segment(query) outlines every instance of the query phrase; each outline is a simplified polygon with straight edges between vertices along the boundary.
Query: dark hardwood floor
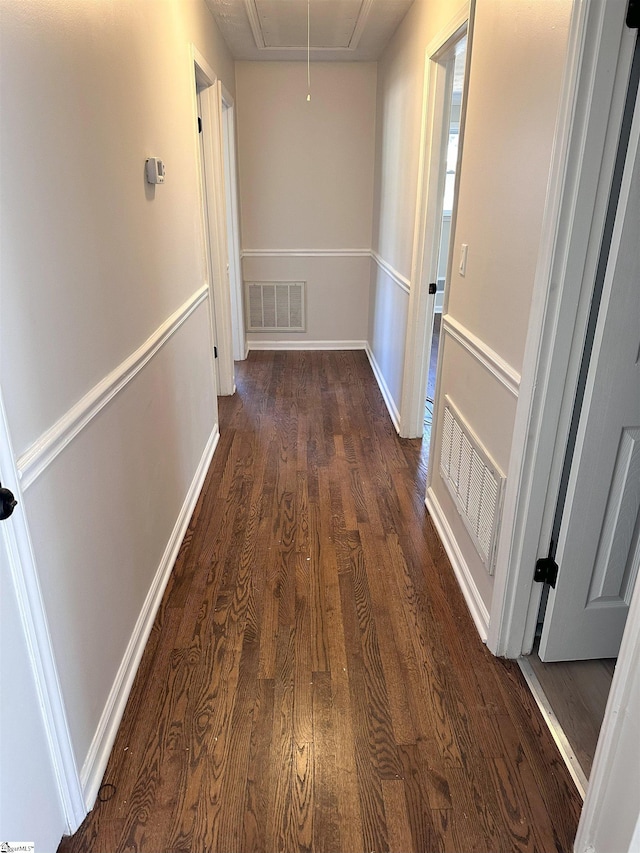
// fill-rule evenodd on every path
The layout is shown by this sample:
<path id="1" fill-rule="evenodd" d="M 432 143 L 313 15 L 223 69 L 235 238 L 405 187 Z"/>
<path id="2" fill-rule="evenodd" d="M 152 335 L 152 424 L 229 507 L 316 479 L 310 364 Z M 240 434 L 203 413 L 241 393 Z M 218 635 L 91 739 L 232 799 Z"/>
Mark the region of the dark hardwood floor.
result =
<path id="1" fill-rule="evenodd" d="M 516 664 L 493 658 L 480 641 L 424 505 L 425 450 L 421 441 L 400 440 L 393 429 L 364 352 L 253 353 L 237 367 L 238 394 L 221 400 L 221 440 L 165 594 L 121 724 L 97 804 L 75 836 L 63 841 L 59 853 L 214 853 L 309 851 L 368 853 L 372 851 L 477 853 L 570 851 L 582 803 Z"/>

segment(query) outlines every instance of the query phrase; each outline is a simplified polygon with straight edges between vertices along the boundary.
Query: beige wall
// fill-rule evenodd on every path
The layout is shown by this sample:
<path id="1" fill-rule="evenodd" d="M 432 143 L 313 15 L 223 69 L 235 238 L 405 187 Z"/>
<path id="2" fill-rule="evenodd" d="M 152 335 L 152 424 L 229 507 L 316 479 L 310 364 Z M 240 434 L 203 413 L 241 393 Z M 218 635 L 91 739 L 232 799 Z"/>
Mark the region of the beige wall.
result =
<path id="1" fill-rule="evenodd" d="M 404 276 L 409 277 L 411 270 L 420 145 L 425 55 L 426 47 L 466 3 L 455 0 L 416 0 L 379 61 L 377 105 L 375 191 L 374 200 L 374 247 L 387 263 Z"/>
<path id="2" fill-rule="evenodd" d="M 190 43 L 194 44 L 233 92 L 234 66 L 203 0 L 57 0 L 2 0 L 1 63 L 2 245 L 0 377 L 18 469 L 29 452 L 45 463 L 20 499 L 29 524 L 77 763 L 89 788 L 100 778 L 110 730 L 98 731 L 100 721 L 113 725 L 115 719 L 102 717 L 139 617 L 208 442 L 217 427 L 208 301 L 200 303 L 173 335 L 78 433 L 55 445 L 58 452 L 48 466 L 38 453 L 53 427 L 67 422 L 79 400 L 99 389 L 170 316 L 188 302 L 205 284 Z M 145 159 L 153 154 L 166 160 L 166 184 L 152 189 L 144 179 Z"/>
<path id="3" fill-rule="evenodd" d="M 372 354 L 396 410 L 400 409 L 404 362 L 404 352 L 410 292 L 397 282 L 410 279 L 414 236 L 422 113 L 425 52 L 427 46 L 465 4 L 457 0 L 416 0 L 378 63 L 378 79 L 376 121 L 376 150 L 374 199 L 373 248 L 388 267 L 374 263 L 371 276 L 369 339 Z M 397 275 L 390 276 L 388 266 Z"/>
<path id="4" fill-rule="evenodd" d="M 548 0 L 532 3 L 503 0 L 481 0 L 476 8 L 458 211 L 454 241 L 456 261 L 462 243 L 469 245 L 465 278 L 459 275 L 457 262 L 453 266 L 448 305 L 449 313 L 487 344 L 516 370 L 521 371 L 538 250 L 565 55 L 571 0 Z"/>
<path id="5" fill-rule="evenodd" d="M 449 286 L 448 313 L 465 336 L 517 377 L 521 369 L 565 56 L 571 0 L 548 0 L 532 3 L 521 0 L 480 0 L 476 3 L 457 223 L 453 237 L 455 269 Z M 378 84 L 376 173 L 374 211 L 374 248 L 399 276 L 411 276 L 425 57 L 426 49 L 464 4 L 442 0 L 438 3 L 416 2 L 379 63 Z M 488 370 L 471 351 L 448 335 L 445 320 L 439 400 L 448 394 L 503 471 L 507 472 L 517 397 Z M 374 355 L 399 410 L 404 364 L 403 347 L 398 338 L 405 328 L 410 297 L 384 270 L 379 267 L 372 277 L 370 333 Z M 442 518 L 463 561 L 470 594 L 486 610 L 490 609 L 493 583 L 476 552 L 433 462 L 432 492 L 442 510 Z M 469 244 L 466 277 L 456 273 L 461 243 Z M 434 416 L 439 423 L 443 404 Z M 432 459 L 438 460 L 439 441 Z"/>
<path id="6" fill-rule="evenodd" d="M 293 62 L 239 62 L 236 66 L 238 136 L 242 250 L 267 254 L 243 258 L 244 280 L 306 280 L 308 289 L 307 334 L 249 334 L 249 340 L 322 341 L 365 341 L 367 329 L 373 188 L 376 69 L 375 63 L 314 63 L 311 68 L 311 102 L 306 101 L 306 64 Z M 362 257 L 344 256 L 355 249 Z M 317 253 L 303 257 L 294 254 L 307 251 Z M 280 251 L 278 258 L 268 255 Z"/>

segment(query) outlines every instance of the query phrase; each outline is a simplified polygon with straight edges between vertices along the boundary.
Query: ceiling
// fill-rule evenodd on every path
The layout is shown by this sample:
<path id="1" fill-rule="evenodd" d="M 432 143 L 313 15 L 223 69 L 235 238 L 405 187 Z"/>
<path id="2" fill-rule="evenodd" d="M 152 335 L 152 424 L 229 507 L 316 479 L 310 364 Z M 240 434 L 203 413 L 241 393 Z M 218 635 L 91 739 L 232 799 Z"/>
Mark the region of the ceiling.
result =
<path id="1" fill-rule="evenodd" d="M 309 32 L 311 60 L 377 60 L 412 4 L 413 0 L 210 0 L 205 0 L 216 20 L 223 36 L 234 58 L 240 60 L 302 60 L 307 58 L 307 15 L 309 10 Z"/>

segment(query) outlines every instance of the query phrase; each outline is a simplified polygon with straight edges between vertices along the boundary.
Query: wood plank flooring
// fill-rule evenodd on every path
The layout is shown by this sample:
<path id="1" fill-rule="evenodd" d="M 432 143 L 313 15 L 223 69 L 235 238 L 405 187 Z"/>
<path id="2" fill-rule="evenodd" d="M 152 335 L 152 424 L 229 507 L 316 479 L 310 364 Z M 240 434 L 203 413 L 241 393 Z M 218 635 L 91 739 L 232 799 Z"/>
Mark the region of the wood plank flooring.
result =
<path id="1" fill-rule="evenodd" d="M 516 664 L 494 659 L 480 642 L 424 504 L 425 451 L 420 440 L 399 440 L 389 419 L 364 352 L 254 352 L 237 367 L 238 393 L 221 401 L 221 439 L 144 654 L 104 778 L 100 799 L 76 835 L 63 841 L 59 853 L 215 853 L 314 851 L 325 853 L 436 853 L 570 852 L 582 803 Z"/>

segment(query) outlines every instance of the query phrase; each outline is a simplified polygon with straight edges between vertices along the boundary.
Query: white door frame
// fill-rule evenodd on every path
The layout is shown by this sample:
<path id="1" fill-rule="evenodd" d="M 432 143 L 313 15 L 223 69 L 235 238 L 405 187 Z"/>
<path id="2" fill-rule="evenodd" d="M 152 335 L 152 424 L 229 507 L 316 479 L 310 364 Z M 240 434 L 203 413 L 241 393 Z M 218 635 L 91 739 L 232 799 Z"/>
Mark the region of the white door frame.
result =
<path id="1" fill-rule="evenodd" d="M 238 196 L 238 178 L 236 157 L 235 108 L 233 98 L 222 85 L 222 120 L 225 190 L 227 217 L 227 224 L 229 271 L 229 279 L 232 319 L 233 353 L 234 361 L 244 360 L 247 356 L 247 347 L 244 320 L 240 236 Z"/>
<path id="2" fill-rule="evenodd" d="M 231 303 L 227 269 L 228 259 L 227 227 L 222 130 L 222 87 L 213 69 L 195 46 L 191 45 L 193 124 L 198 160 L 200 160 L 200 146 L 197 127 L 199 90 L 203 133 L 204 162 L 199 172 L 200 193 L 203 216 L 203 238 L 209 242 L 210 253 L 206 249 L 206 242 L 203 243 L 211 302 L 211 312 L 215 343 L 218 351 L 217 368 L 218 383 L 217 394 L 230 395 L 235 392 Z M 205 204 L 208 215 L 205 216 Z"/>
<path id="3" fill-rule="evenodd" d="M 487 643 L 493 654 L 515 658 L 532 650 L 542 586 L 532 581 L 536 558 L 547 555 L 581 357 L 591 295 L 606 212 L 635 37 L 625 24 L 626 4 L 594 0 L 575 0 L 570 29 L 568 53 L 549 186 L 515 421 L 496 562 L 495 580 Z"/>
<path id="4" fill-rule="evenodd" d="M 445 119 L 448 74 L 441 60 L 463 35 L 467 33 L 467 56 L 460 128 L 458 163 L 462 154 L 464 131 L 464 117 L 471 47 L 473 2 L 464 4 L 456 15 L 428 46 L 425 53 L 422 116 L 416 208 L 408 315 L 400 414 L 400 435 L 409 439 L 423 436 L 425 398 L 431 346 L 435 297 L 429 294 L 428 282 L 437 280 L 437 272 L 442 216 L 441 200 L 444 192 L 444 176 L 448 142 L 448 123 Z M 457 210 L 457 191 L 454 196 L 451 225 L 453 235 Z M 450 243 L 447 278 L 449 279 L 453 245 Z M 443 312 L 447 309 L 447 294 L 445 290 Z"/>
<path id="5" fill-rule="evenodd" d="M 59 679 L 27 520 L 22 492 L 2 396 L 0 388 L 0 469 L 4 486 L 13 492 L 18 504 L 11 518 L 3 522 L 1 534 L 5 541 L 10 570 L 20 610 L 20 617 L 28 646 L 34 680 L 39 698 L 46 735 L 68 833 L 75 833 L 94 803 L 85 803 L 76 759 L 73 748 Z"/>

